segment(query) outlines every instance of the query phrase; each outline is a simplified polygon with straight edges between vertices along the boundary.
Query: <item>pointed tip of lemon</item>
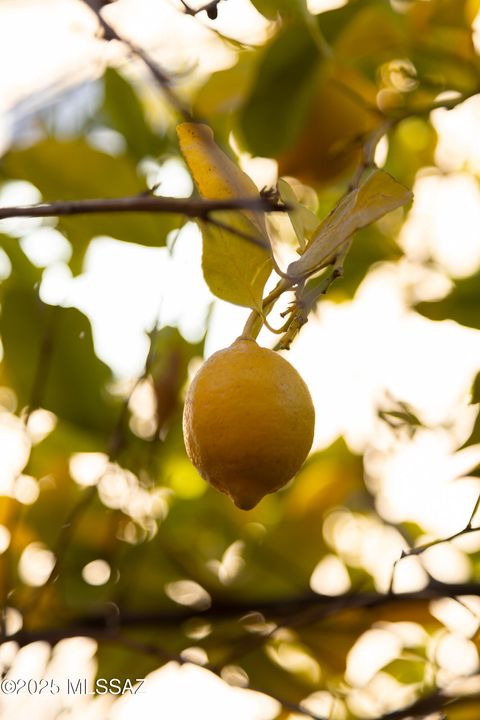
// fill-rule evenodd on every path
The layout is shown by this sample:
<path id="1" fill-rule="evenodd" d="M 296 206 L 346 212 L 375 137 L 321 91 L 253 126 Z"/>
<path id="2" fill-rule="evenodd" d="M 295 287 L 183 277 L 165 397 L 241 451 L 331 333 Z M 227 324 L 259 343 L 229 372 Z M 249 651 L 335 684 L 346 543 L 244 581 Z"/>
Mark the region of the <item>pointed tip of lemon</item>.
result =
<path id="1" fill-rule="evenodd" d="M 237 508 L 246 511 L 253 509 L 264 497 L 263 493 L 258 494 L 258 493 L 253 494 L 251 493 L 234 493 L 230 492 L 229 494 Z"/>
<path id="2" fill-rule="evenodd" d="M 241 500 L 237 498 L 232 498 L 234 503 L 237 508 L 243 511 L 248 511 L 254 508 L 258 503 L 261 499 L 249 500 Z"/>

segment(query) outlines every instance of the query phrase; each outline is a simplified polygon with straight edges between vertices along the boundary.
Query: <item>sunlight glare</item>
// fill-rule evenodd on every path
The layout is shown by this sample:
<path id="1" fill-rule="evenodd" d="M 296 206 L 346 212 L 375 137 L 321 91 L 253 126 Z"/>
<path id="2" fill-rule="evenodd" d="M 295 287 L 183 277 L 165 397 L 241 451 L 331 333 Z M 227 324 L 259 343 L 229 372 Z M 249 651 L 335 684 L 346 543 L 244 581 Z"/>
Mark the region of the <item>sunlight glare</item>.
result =
<path id="1" fill-rule="evenodd" d="M 141 695 L 125 696 L 116 702 L 110 716 L 112 720 L 130 720 L 133 716 L 140 717 L 144 720 L 158 720 L 159 707 L 167 709 L 168 720 L 182 720 L 193 717 L 197 720 L 224 720 L 228 716 L 229 720 L 273 720 L 280 711 L 279 703 L 271 698 L 254 691 L 231 687 L 207 670 L 188 664 L 181 667 L 172 662 L 148 675 L 145 685 L 145 692 Z"/>
<path id="2" fill-rule="evenodd" d="M 315 568 L 310 579 L 310 588 L 319 594 L 332 596 L 344 594 L 350 589 L 351 585 L 350 578 L 345 565 L 336 555 L 325 555 Z"/>
<path id="3" fill-rule="evenodd" d="M 31 586 L 38 587 L 43 585 L 46 581 L 55 563 L 55 556 L 43 543 L 37 542 L 32 542 L 23 550 L 18 567 L 20 576 L 23 582 Z"/>
<path id="4" fill-rule="evenodd" d="M 354 686 L 359 687 L 365 686 L 380 669 L 390 662 L 398 657 L 402 649 L 402 644 L 398 637 L 386 630 L 377 628 L 368 630 L 359 638 L 349 652 L 347 658 L 346 680 Z"/>
<path id="5" fill-rule="evenodd" d="M 69 462 L 69 471 L 73 480 L 82 486 L 96 485 L 108 466 L 108 457 L 105 453 L 95 452 L 88 453 L 75 453 L 71 455 Z"/>

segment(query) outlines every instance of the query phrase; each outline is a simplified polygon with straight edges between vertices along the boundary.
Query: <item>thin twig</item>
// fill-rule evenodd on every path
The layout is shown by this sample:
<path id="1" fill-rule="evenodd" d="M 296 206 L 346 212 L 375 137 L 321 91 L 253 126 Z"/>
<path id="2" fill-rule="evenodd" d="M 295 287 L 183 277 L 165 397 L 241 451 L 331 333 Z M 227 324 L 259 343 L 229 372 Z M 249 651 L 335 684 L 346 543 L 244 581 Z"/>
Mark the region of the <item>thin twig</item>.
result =
<path id="1" fill-rule="evenodd" d="M 59 306 L 50 306 L 44 305 L 43 310 L 49 314 L 39 350 L 39 352 L 31 392 L 30 399 L 23 419 L 26 428 L 33 411 L 40 407 L 44 391 L 47 383 L 54 345 L 54 336 L 58 314 Z"/>
<path id="2" fill-rule="evenodd" d="M 96 0 L 82 0 L 95 14 L 103 31 L 104 37 L 106 41 L 116 40 L 122 43 L 145 64 L 158 84 L 162 89 L 170 104 L 182 117 L 185 121 L 191 121 L 193 118 L 189 110 L 171 87 L 171 79 L 167 73 L 141 48 L 132 41 L 123 37 L 106 21 L 101 12 L 103 5 L 102 1 Z"/>
<path id="3" fill-rule="evenodd" d="M 428 696 L 420 698 L 410 705 L 402 709 L 390 712 L 383 715 L 375 720 L 405 720 L 413 718 L 423 718 L 425 719 L 435 713 L 441 712 L 446 708 L 460 705 L 462 702 L 480 699 L 480 694 L 476 693 L 471 695 L 453 696 L 449 696 L 439 691 Z"/>
<path id="4" fill-rule="evenodd" d="M 53 549 L 54 563 L 45 583 L 34 591 L 23 611 L 24 616 L 28 615 L 39 603 L 50 586 L 56 582 L 67 551 L 78 522 L 89 507 L 96 496 L 98 484 L 106 471 L 102 471 L 96 482 L 85 490 L 71 509 L 61 528 Z M 126 418 L 130 401 L 134 391 L 149 372 L 152 356 L 152 347 L 156 333 L 158 322 L 157 318 L 150 334 L 150 346 L 142 373 L 136 380 L 122 404 L 117 421 L 109 437 L 107 451 L 109 463 L 115 462 L 125 443 L 125 436 Z"/>
<path id="5" fill-rule="evenodd" d="M 389 586 L 389 593 L 393 593 L 396 570 L 400 561 L 406 558 L 414 556 L 419 556 L 429 549 L 438 545 L 450 542 L 460 537 L 476 532 L 480 532 L 480 527 L 474 527 L 472 523 L 480 506 L 480 494 L 479 494 L 476 501 L 467 523 L 464 528 L 446 537 L 436 539 L 415 547 L 411 548 L 407 551 L 403 550 L 400 556 L 393 562 L 391 578 Z"/>
<path id="6" fill-rule="evenodd" d="M 45 307 L 43 309 L 49 313 L 40 344 L 29 400 L 25 411 L 22 417 L 23 427 L 28 435 L 28 424 L 31 414 L 41 405 L 49 373 L 54 345 L 54 337 L 58 312 L 58 306 Z M 9 548 L 2 558 L 3 571 L 2 578 L 2 584 L 0 592 L 0 632 L 3 637 L 6 633 L 6 615 L 8 598 L 10 593 L 10 583 L 13 572 L 11 557 L 12 551 L 24 508 L 19 501 L 12 496 L 9 500 L 9 517 L 8 528 L 10 532 L 10 543 Z M 20 469 L 13 481 L 14 484 L 22 474 L 23 469 Z"/>

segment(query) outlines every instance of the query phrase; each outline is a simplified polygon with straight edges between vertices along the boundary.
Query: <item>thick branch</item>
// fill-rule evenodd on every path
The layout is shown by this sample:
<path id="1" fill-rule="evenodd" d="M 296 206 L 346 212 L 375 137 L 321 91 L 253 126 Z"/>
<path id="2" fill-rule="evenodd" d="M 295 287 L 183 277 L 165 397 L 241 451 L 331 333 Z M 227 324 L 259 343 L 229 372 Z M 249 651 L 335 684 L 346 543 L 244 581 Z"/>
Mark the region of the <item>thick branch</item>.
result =
<path id="1" fill-rule="evenodd" d="M 236 198 L 221 200 L 211 200 L 192 198 L 158 197 L 147 195 L 138 195 L 125 197 L 63 201 L 33 205 L 13 207 L 0 207 L 0 219 L 15 217 L 41 217 L 64 216 L 87 214 L 135 212 L 170 213 L 179 214 L 207 220 L 209 213 L 214 211 L 246 209 L 265 211 L 284 211 L 287 207 L 274 203 L 265 197 L 253 198 Z"/>

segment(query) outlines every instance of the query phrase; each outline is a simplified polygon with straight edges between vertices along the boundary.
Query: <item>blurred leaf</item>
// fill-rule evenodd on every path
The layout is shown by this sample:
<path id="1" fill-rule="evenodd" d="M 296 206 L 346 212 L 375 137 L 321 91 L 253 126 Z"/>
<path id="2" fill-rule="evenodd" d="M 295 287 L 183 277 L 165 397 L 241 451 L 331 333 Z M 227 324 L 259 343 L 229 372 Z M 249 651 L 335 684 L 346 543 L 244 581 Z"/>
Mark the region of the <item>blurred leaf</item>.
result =
<path id="1" fill-rule="evenodd" d="M 272 269 L 269 248 L 269 242 L 263 213 L 245 210 L 236 212 L 216 212 L 211 216 L 233 230 L 222 229 L 202 221 L 201 226 L 204 243 L 202 264 L 205 278 L 212 292 L 222 299 L 244 306 L 260 309 L 264 285 Z M 210 199 L 239 198 L 259 198 L 259 193 L 253 182 L 215 143 L 212 132 L 208 126 L 194 123 L 182 123 L 177 129 L 181 149 L 201 195 Z M 246 234 L 252 241 L 243 238 L 235 233 Z"/>
<path id="2" fill-rule="evenodd" d="M 81 427 L 68 422 L 60 417 L 53 431 L 35 446 L 35 451 L 31 455 L 25 471 L 37 478 L 51 476 L 56 482 L 63 483 L 69 481 L 69 463 L 71 454 L 81 452 L 100 452 L 104 453 L 106 449 L 103 429 L 100 433 L 85 430 Z"/>
<path id="3" fill-rule="evenodd" d="M 0 167 L 4 179 L 24 179 L 35 185 L 40 191 L 45 202 L 64 200 L 129 196 L 145 191 L 145 182 L 138 176 L 135 163 L 126 155 L 114 157 L 94 149 L 83 139 L 61 141 L 49 138 L 23 150 L 12 150 L 1 160 Z M 71 266 L 75 272 L 80 271 L 85 251 L 93 236 L 106 235 L 125 241 L 154 247 L 165 245 L 167 233 L 181 224 L 178 216 L 168 214 L 126 213 L 84 215 L 59 218 L 58 226 L 72 243 L 73 251 Z"/>
<path id="4" fill-rule="evenodd" d="M 390 235 L 386 236 L 374 224 L 358 231 L 345 261 L 344 270 L 344 276 L 328 290 L 328 299 L 335 301 L 345 301 L 353 298 L 359 286 L 365 278 L 371 268 L 381 261 L 396 261 L 403 255 L 400 248 Z M 307 288 L 316 281 L 315 278 L 307 283 Z"/>
<path id="5" fill-rule="evenodd" d="M 18 239 L 7 235 L 0 234 L 0 246 L 4 251 L 8 257 L 15 273 L 17 282 L 24 285 L 32 287 L 36 286 L 40 283 L 42 275 L 42 270 L 32 264 L 22 250 Z M 5 282 L 12 281 L 11 275 Z M 1 292 L 3 285 L 0 285 L 0 292 Z"/>
<path id="6" fill-rule="evenodd" d="M 413 3 L 409 10 L 409 26 L 414 44 L 413 58 L 420 77 L 437 82 L 437 91 L 443 87 L 462 91 L 474 90 L 478 83 L 475 66 L 476 58 L 475 48 L 472 39 L 471 15 L 473 7 L 471 2 L 451 0 L 436 0 L 421 8 L 420 3 Z"/>
<path id="7" fill-rule="evenodd" d="M 331 182 L 359 163 L 361 156 L 361 144 L 367 132 L 377 124 L 378 119 L 368 108 L 363 96 L 371 93 L 370 88 L 365 89 L 361 84 L 358 90 L 348 90 L 352 83 L 360 84 L 351 68 L 347 73 L 330 67 L 329 71 L 318 77 L 315 83 L 315 92 L 295 142 L 281 149 L 278 158 L 280 174 L 294 176 L 315 186 Z"/>
<path id="8" fill-rule="evenodd" d="M 315 684 L 298 675 L 286 670 L 272 660 L 262 651 L 257 651 L 244 657 L 239 664 L 244 669 L 254 685 L 261 688 L 262 692 L 267 694 L 270 692 L 274 696 L 281 695 L 287 701 L 298 704 L 309 694 L 313 691 Z"/>
<path id="9" fill-rule="evenodd" d="M 162 658 L 161 650 L 156 656 L 151 650 L 156 644 L 155 632 L 129 634 L 125 641 L 125 647 L 121 642 L 107 643 L 100 643 L 96 657 L 97 663 L 96 679 L 119 679 L 122 686 L 126 681 L 130 680 L 134 686 L 137 679 L 145 679 L 148 674 L 159 668 L 169 661 L 169 657 Z M 135 650 L 135 646 L 150 648 L 150 653 L 139 650 Z M 161 647 L 161 637 L 159 637 L 159 647 Z M 139 693 L 146 691 L 142 688 Z M 129 697 L 129 692 L 124 693 Z"/>
<path id="10" fill-rule="evenodd" d="M 195 98 L 194 109 L 196 116 L 208 118 L 211 124 L 215 126 L 218 122 L 220 117 L 227 114 L 236 112 L 243 101 L 254 79 L 254 72 L 258 53 L 240 52 L 237 57 L 237 61 L 232 67 L 212 73 L 208 79 L 200 88 Z"/>
<path id="11" fill-rule="evenodd" d="M 304 588 L 308 586 L 312 572 L 327 550 L 323 527 L 323 519 L 328 512 L 335 507 L 364 506 L 368 496 L 363 480 L 363 460 L 349 451 L 343 439 L 339 439 L 328 448 L 311 456 L 294 480 L 285 490 L 278 494 L 278 501 L 283 503 L 281 522 L 272 526 L 262 543 L 262 553 L 257 557 L 260 567 L 263 560 L 264 573 L 267 569 L 284 576 L 290 587 L 300 586 Z M 298 548 L 302 548 L 301 557 L 298 553 Z"/>
<path id="12" fill-rule="evenodd" d="M 350 192 L 344 197 L 333 211 L 320 225 L 317 231 L 313 235 L 306 250 L 300 259 L 289 265 L 288 272 L 295 276 L 306 276 L 316 269 L 319 269 L 324 261 L 335 253 L 344 241 L 350 237 L 358 230 L 374 222 L 393 210 L 409 202 L 412 196 L 411 192 L 397 182 L 388 174 L 380 170 L 375 170 L 357 189 Z"/>
<path id="13" fill-rule="evenodd" d="M 343 25 L 335 44 L 336 57 L 341 58 L 343 62 L 360 70 L 363 76 L 375 81 L 379 66 L 388 60 L 402 57 L 407 48 L 408 37 L 406 33 L 405 20 L 401 13 L 396 13 L 389 3 L 376 0 L 371 1 L 365 2 L 354 2 L 351 10 L 356 10 Z"/>
<path id="14" fill-rule="evenodd" d="M 430 302 L 423 302 L 417 305 L 415 309 L 420 313 L 431 320 L 440 321 L 450 319 L 468 327 L 480 329 L 480 314 L 479 310 L 480 296 L 480 271 L 471 276 L 455 280 L 453 289 L 448 296 L 441 300 Z"/>
<path id="15" fill-rule="evenodd" d="M 120 74 L 112 68 L 107 68 L 104 77 L 105 93 L 103 109 L 109 120 L 111 127 L 121 133 L 125 139 L 130 152 L 136 159 L 140 160 L 147 156 L 158 156 L 163 148 L 162 139 L 155 134 L 146 120 L 144 110 L 138 97 L 132 85 Z"/>
<path id="16" fill-rule="evenodd" d="M 279 13 L 287 15 L 294 19 L 303 20 L 308 13 L 309 15 L 306 0 L 252 0 L 252 3 L 259 12 L 269 19 L 272 20 L 276 19 Z"/>
<path id="17" fill-rule="evenodd" d="M 365 79 L 360 76 L 344 47 L 337 48 L 343 34 L 365 7 L 378 6 L 381 13 L 384 3 L 378 0 L 361 0 L 316 16 L 305 15 L 303 2 L 302 19 L 307 20 L 308 32 L 297 14 L 297 22 L 282 29 L 267 47 L 257 70 L 257 79 L 240 114 L 240 128 L 252 154 L 279 158 L 279 175 L 292 175 L 306 181 L 327 180 L 335 176 L 356 158 L 358 148 L 351 148 L 352 141 L 372 125 L 372 119 L 362 99 L 365 88 Z M 370 41 L 364 45 L 354 40 L 351 44 L 355 55 L 370 57 Z M 333 57 L 326 62 L 321 51 L 320 31 L 327 44 L 333 48 Z M 376 93 L 375 87 L 371 93 L 374 104 Z M 350 90 L 353 74 L 355 86 Z"/>
<path id="18" fill-rule="evenodd" d="M 182 337 L 177 328 L 167 326 L 154 334 L 150 354 L 149 373 L 152 379 L 156 400 L 157 425 L 159 430 L 170 420 L 178 405 L 179 399 L 179 394 L 187 379 L 188 365 L 193 357 L 203 355 L 203 342 L 196 344 L 190 344 Z"/>
<path id="19" fill-rule="evenodd" d="M 346 609 L 339 617 L 329 618 L 300 627 L 297 631 L 301 639 L 307 644 L 322 667 L 323 677 L 336 677 L 345 672 L 347 661 L 347 656 L 359 636 L 363 634 L 370 626 L 371 620 L 363 610 L 353 609 Z"/>
<path id="20" fill-rule="evenodd" d="M 471 404 L 479 404 L 480 402 L 480 372 L 476 375 L 472 388 Z"/>
<path id="21" fill-rule="evenodd" d="M 475 422 L 469 437 L 460 449 L 474 445 L 480 444 L 480 410 L 476 418 Z"/>
<path id="22" fill-rule="evenodd" d="M 402 121 L 388 136 L 388 154 L 385 169 L 399 181 L 408 186 L 412 186 L 417 172 L 422 167 L 434 165 L 434 156 L 437 143 L 437 135 L 435 130 L 425 118 L 413 117 Z"/>
<path id="23" fill-rule="evenodd" d="M 426 663 L 422 660 L 418 660 L 398 658 L 382 668 L 381 671 L 390 675 L 401 684 L 412 684 L 423 683 L 426 669 Z"/>
<path id="24" fill-rule="evenodd" d="M 256 80 L 249 97 L 241 112 L 240 119 L 241 130 L 252 154 L 273 157 L 291 145 L 298 136 L 304 123 L 315 89 L 315 80 L 319 64 L 318 51 L 312 39 L 301 26 L 292 26 L 283 31 L 266 50 L 257 72 Z"/>
<path id="25" fill-rule="evenodd" d="M 88 319 L 77 309 L 46 305 L 39 298 L 37 292 L 24 275 L 17 274 L 15 264 L 10 278 L 0 286 L 2 309 L 0 320 L 0 330 L 4 351 L 3 361 L 8 379 L 17 394 L 19 407 L 30 404 L 34 387 L 38 387 L 40 406 L 85 429 L 99 432 L 104 435 L 110 432 L 113 423 L 115 402 L 107 395 L 107 385 L 112 379 L 111 370 L 96 357 L 93 346 L 92 332 Z"/>
<path id="26" fill-rule="evenodd" d="M 473 698 L 465 697 L 460 697 L 449 702 L 446 705 L 447 716 L 448 720 L 477 720 L 478 716 L 479 701 L 480 699 L 477 693 Z"/>

